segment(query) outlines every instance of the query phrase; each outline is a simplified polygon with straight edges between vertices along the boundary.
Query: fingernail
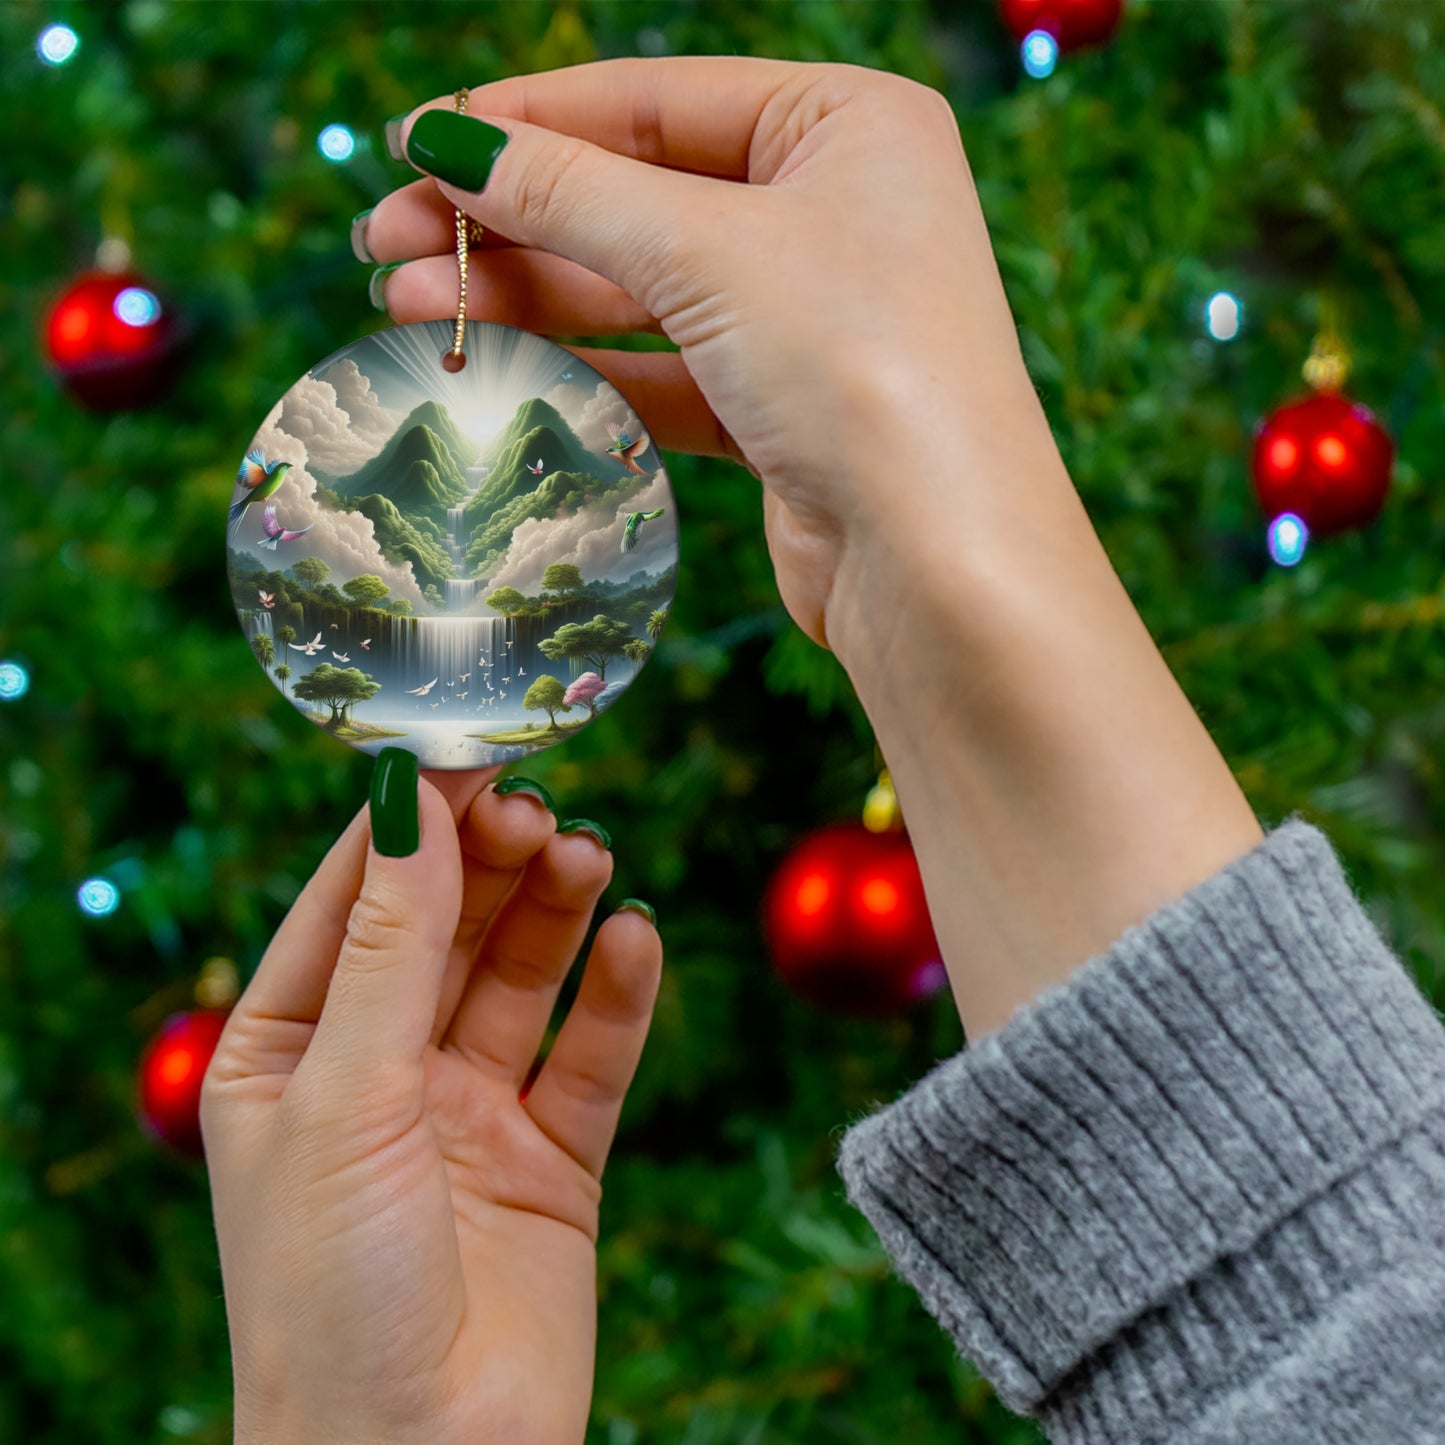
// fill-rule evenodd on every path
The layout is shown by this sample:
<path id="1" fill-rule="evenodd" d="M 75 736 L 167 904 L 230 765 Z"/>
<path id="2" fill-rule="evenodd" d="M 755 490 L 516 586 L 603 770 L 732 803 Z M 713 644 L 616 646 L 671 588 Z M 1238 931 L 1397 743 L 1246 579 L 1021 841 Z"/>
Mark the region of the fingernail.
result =
<path id="1" fill-rule="evenodd" d="M 386 279 L 389 273 L 398 268 L 404 262 L 396 262 L 380 266 L 373 272 L 369 282 L 369 297 L 374 307 L 379 310 L 386 310 L 385 291 Z"/>
<path id="2" fill-rule="evenodd" d="M 386 148 L 392 159 L 399 161 L 405 160 L 401 138 L 402 127 L 409 112 L 389 118 L 385 123 L 384 132 Z"/>
<path id="3" fill-rule="evenodd" d="M 371 786 L 370 811 L 373 842 L 377 852 L 388 857 L 405 857 L 415 853 L 419 844 L 418 760 L 416 754 L 401 748 L 385 747 L 378 755 Z"/>
<path id="4" fill-rule="evenodd" d="M 351 222 L 350 243 L 354 254 L 360 262 L 376 265 L 376 258 L 371 254 L 366 241 L 366 226 L 374 208 L 369 208 L 357 214 Z"/>
<path id="5" fill-rule="evenodd" d="M 641 899 L 629 898 L 623 900 L 617 907 L 616 912 L 627 911 L 633 911 L 643 914 L 655 927 L 656 921 L 656 914 L 652 907 Z"/>
<path id="6" fill-rule="evenodd" d="M 467 192 L 480 192 L 485 186 L 495 161 L 509 140 L 505 132 L 486 122 L 451 111 L 432 109 L 424 112 L 414 124 L 406 142 L 406 156 L 415 166 Z"/>
<path id="7" fill-rule="evenodd" d="M 611 837 L 601 825 L 592 820 L 578 818 L 567 821 L 558 826 L 557 833 L 564 833 L 585 832 L 594 837 L 604 849 L 611 850 Z"/>
<path id="8" fill-rule="evenodd" d="M 551 811 L 555 814 L 555 804 L 550 794 L 542 784 L 528 778 L 513 775 L 495 784 L 493 789 L 496 794 L 504 796 L 517 792 L 521 792 L 536 797 Z"/>

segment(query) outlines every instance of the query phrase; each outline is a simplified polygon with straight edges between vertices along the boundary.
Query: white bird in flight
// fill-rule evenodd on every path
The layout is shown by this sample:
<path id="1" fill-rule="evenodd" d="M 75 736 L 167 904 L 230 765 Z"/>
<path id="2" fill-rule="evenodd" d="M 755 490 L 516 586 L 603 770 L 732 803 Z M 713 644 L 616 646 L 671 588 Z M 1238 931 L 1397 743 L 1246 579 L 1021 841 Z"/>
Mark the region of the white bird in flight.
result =
<path id="1" fill-rule="evenodd" d="M 416 689 L 408 690 L 404 690 L 410 695 L 416 695 L 420 696 L 425 695 L 433 688 L 438 680 L 438 678 L 434 678 L 431 682 Z"/>
<path id="2" fill-rule="evenodd" d="M 297 644 L 288 642 L 289 647 L 293 650 L 304 653 L 308 656 L 314 656 L 322 647 L 322 635 L 319 631 L 310 643 Z"/>
<path id="3" fill-rule="evenodd" d="M 364 639 L 360 644 L 363 650 L 369 650 L 371 639 Z"/>
<path id="4" fill-rule="evenodd" d="M 531 464 L 525 464 L 529 472 L 535 475 L 539 475 L 543 472 L 544 466 L 544 459 L 539 457 L 535 466 Z"/>
<path id="5" fill-rule="evenodd" d="M 337 653 L 333 648 L 333 657 L 338 661 L 345 663 L 350 661 L 349 654 Z"/>
<path id="6" fill-rule="evenodd" d="M 525 669 L 520 667 L 518 669 L 518 676 L 525 676 Z"/>

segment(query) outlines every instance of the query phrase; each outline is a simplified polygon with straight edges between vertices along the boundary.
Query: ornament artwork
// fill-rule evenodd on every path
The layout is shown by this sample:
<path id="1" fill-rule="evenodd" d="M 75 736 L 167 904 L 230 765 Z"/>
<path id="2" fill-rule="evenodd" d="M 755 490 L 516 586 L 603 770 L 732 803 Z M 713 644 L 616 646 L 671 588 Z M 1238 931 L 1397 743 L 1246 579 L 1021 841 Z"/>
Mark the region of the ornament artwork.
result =
<path id="1" fill-rule="evenodd" d="M 678 516 L 668 477 L 643 421 L 608 380 L 558 344 L 514 328 L 465 320 L 466 255 L 477 230 L 457 214 L 461 301 L 457 322 L 414 322 L 373 333 L 319 362 L 285 394 L 243 451 L 228 513 L 227 559 L 233 599 L 248 642 L 275 686 L 324 730 L 368 753 L 393 745 L 413 751 L 426 768 L 457 769 L 504 764 L 564 741 L 620 696 L 650 653 L 649 619 L 671 607 L 678 565 Z"/>
<path id="2" fill-rule="evenodd" d="M 82 275 L 57 299 L 46 320 L 45 347 L 49 363 L 69 393 L 89 409 L 102 412 L 139 408 L 158 400 L 175 376 L 180 356 L 180 331 L 174 314 L 145 279 L 130 271 L 99 270 Z"/>
<path id="3" fill-rule="evenodd" d="M 804 839 L 782 863 L 771 882 L 764 903 L 764 931 L 776 971 L 796 994 L 833 1012 L 858 1017 L 879 1017 L 899 1014 L 935 995 L 946 983 L 915 857 L 905 832 L 897 828 L 876 832 L 859 822 L 827 826 Z"/>
<path id="4" fill-rule="evenodd" d="M 1113 35 L 1122 14 L 1124 0 L 999 0 L 999 16 L 1014 38 L 1022 44 L 1030 35 L 1041 31 L 1051 36 L 1061 52 L 1066 52 L 1105 42 Z"/>
<path id="5" fill-rule="evenodd" d="M 1366 526 L 1378 516 L 1389 490 L 1394 453 L 1393 441 L 1368 408 L 1340 394 L 1348 368 L 1342 346 L 1337 337 L 1326 336 L 1317 341 L 1304 373 L 1314 393 L 1279 407 L 1258 426 L 1252 452 L 1252 481 L 1260 505 L 1271 522 L 1287 513 L 1302 522 L 1307 536 L 1320 537 Z"/>

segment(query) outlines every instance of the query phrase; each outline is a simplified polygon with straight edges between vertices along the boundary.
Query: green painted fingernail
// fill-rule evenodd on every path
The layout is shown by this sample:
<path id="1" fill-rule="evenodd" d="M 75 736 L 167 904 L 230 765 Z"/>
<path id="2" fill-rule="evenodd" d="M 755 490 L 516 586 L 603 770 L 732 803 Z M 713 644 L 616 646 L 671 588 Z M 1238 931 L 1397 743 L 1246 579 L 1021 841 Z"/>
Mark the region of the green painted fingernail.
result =
<path id="1" fill-rule="evenodd" d="M 524 793 L 537 797 L 551 811 L 555 814 L 555 804 L 548 790 L 539 782 L 520 776 L 514 775 L 502 780 L 494 785 L 494 793 L 503 796 L 518 792 Z"/>
<path id="2" fill-rule="evenodd" d="M 505 132 L 486 122 L 452 111 L 431 108 L 418 117 L 406 141 L 406 158 L 420 169 L 467 192 L 479 192 L 485 187 L 495 161 L 510 139 Z"/>
<path id="3" fill-rule="evenodd" d="M 402 262 L 395 262 L 380 266 L 372 274 L 369 284 L 369 297 L 374 307 L 379 310 L 386 310 L 385 291 L 386 279 L 389 273 L 406 263 Z"/>
<path id="4" fill-rule="evenodd" d="M 415 853 L 419 845 L 418 757 L 413 752 L 387 746 L 380 751 L 372 777 L 370 800 L 370 814 L 373 842 L 377 852 L 389 857 L 404 857 Z"/>
<path id="5" fill-rule="evenodd" d="M 389 118 L 384 124 L 384 137 L 387 150 L 392 159 L 402 162 L 405 158 L 402 146 L 401 135 L 402 128 L 409 112 Z"/>
<path id="6" fill-rule="evenodd" d="M 371 254 L 366 241 L 366 226 L 374 208 L 369 208 L 357 214 L 351 222 L 350 235 L 350 243 L 354 254 L 360 262 L 376 265 L 376 258 Z"/>
<path id="7" fill-rule="evenodd" d="M 592 820 L 578 818 L 567 821 L 558 826 L 557 832 L 563 833 L 586 832 L 593 836 L 601 845 L 605 849 L 611 850 L 611 837 L 601 825 Z"/>
<path id="8" fill-rule="evenodd" d="M 633 911 L 643 914 L 655 927 L 656 917 L 654 909 L 644 901 L 636 898 L 627 898 L 620 903 L 615 911 Z"/>

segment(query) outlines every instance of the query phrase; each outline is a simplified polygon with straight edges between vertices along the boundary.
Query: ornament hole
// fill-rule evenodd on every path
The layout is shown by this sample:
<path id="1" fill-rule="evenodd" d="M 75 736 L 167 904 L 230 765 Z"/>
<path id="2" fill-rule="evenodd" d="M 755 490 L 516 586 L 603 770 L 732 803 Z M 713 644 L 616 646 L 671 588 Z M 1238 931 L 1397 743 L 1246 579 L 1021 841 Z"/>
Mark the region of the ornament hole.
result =
<path id="1" fill-rule="evenodd" d="M 448 350 L 442 354 L 441 361 L 444 370 L 450 373 L 460 372 L 466 365 L 466 354 Z"/>

